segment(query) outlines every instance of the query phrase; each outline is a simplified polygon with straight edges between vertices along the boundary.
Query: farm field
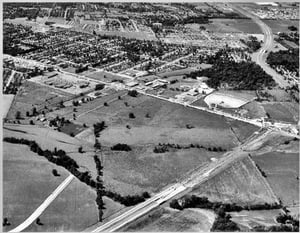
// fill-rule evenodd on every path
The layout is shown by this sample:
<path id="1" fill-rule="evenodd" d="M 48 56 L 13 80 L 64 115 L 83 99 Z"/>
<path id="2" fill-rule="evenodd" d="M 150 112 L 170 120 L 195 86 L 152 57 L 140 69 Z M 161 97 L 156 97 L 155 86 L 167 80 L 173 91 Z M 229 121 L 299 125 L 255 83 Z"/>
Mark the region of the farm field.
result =
<path id="1" fill-rule="evenodd" d="M 271 152 L 266 153 L 258 155 L 253 157 L 253 159 L 266 174 L 267 178 L 266 178 L 270 184 L 275 193 L 282 201 L 284 205 L 288 205 L 299 204 L 299 183 L 296 177 L 299 176 L 299 157 L 298 153 Z"/>
<path id="2" fill-rule="evenodd" d="M 141 232 L 160 232 L 164 231 L 171 232 L 208 232 L 212 225 L 215 217 L 214 213 L 208 210 L 192 208 L 186 209 L 180 211 L 167 207 L 159 207 L 159 208 L 140 218 L 127 226 L 126 226 L 120 231 Z"/>
<path id="3" fill-rule="evenodd" d="M 50 163 L 46 159 L 31 152 L 28 146 L 14 144 L 3 142 L 3 216 L 8 218 L 11 225 L 2 229 L 7 232 L 22 223 L 25 219 L 31 215 L 34 211 L 57 187 L 68 176 L 68 172 L 63 168 Z M 52 169 L 56 169 L 60 175 L 59 177 L 55 177 L 52 173 Z"/>
<path id="4" fill-rule="evenodd" d="M 73 96 L 72 95 L 55 89 L 37 84 L 30 81 L 26 81 L 22 86 L 19 91 L 15 98 L 13 106 L 10 109 L 7 115 L 6 119 L 15 119 L 15 115 L 17 111 L 21 111 L 21 116 L 24 117 L 27 111 L 31 112 L 34 105 L 38 109 L 43 108 L 46 103 L 49 109 L 49 105 L 54 105 L 52 106 L 58 105 L 60 101 L 65 100 Z"/>
<path id="5" fill-rule="evenodd" d="M 264 179 L 259 173 L 255 166 L 252 162 L 249 157 L 245 157 L 235 162 L 229 167 L 225 169 L 221 172 L 204 183 L 194 189 L 191 193 L 198 196 L 206 196 L 211 201 L 220 201 L 228 203 L 235 203 L 239 205 L 252 204 L 256 204 L 273 203 L 277 201 L 270 190 L 266 185 L 266 181 Z"/>
<path id="6" fill-rule="evenodd" d="M 209 24 L 197 24 L 198 28 L 203 25 L 209 32 L 226 33 L 242 33 L 242 32 L 250 34 L 256 34 L 261 31 L 258 25 L 253 22 L 252 20 L 248 19 L 219 19 L 215 18 L 217 19 L 211 19 Z"/>
<path id="7" fill-rule="evenodd" d="M 268 113 L 270 116 L 270 118 L 275 120 L 280 121 L 291 123 L 297 123 L 299 119 L 299 108 L 298 104 L 289 102 L 275 102 L 273 103 L 266 103 L 262 104 L 267 114 Z"/>
<path id="8" fill-rule="evenodd" d="M 299 30 L 299 21 L 295 20 L 261 20 L 265 23 L 270 27 L 273 33 L 273 34 L 277 34 L 279 32 L 289 32 L 288 26 L 296 26 Z"/>

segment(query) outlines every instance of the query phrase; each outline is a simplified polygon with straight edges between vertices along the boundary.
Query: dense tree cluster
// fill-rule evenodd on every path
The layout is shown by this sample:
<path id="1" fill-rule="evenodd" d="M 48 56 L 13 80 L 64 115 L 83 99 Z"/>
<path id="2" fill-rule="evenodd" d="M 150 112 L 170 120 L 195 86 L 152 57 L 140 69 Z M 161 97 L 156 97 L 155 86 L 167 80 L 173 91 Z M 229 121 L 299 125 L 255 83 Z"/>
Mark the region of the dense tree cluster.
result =
<path id="1" fill-rule="evenodd" d="M 130 146 L 126 144 L 123 144 L 119 143 L 111 147 L 111 150 L 120 151 L 130 151 L 132 150 Z"/>
<path id="2" fill-rule="evenodd" d="M 129 96 L 133 97 L 137 97 L 138 93 L 136 90 L 129 90 L 128 93 Z"/>
<path id="3" fill-rule="evenodd" d="M 210 68 L 194 72 L 191 75 L 192 78 L 203 76 L 209 77 L 207 84 L 211 87 L 216 89 L 222 86 L 235 90 L 255 90 L 262 89 L 265 87 L 270 87 L 275 86 L 275 83 L 271 76 L 265 73 L 265 72 L 261 67 L 256 64 L 252 62 L 242 62 L 238 63 L 233 61 L 221 61 L 219 60 Z"/>
<path id="4" fill-rule="evenodd" d="M 175 199 L 170 202 L 170 207 L 177 209 L 182 210 L 186 208 L 202 208 L 211 209 L 215 211 L 216 211 L 221 208 L 226 212 L 231 212 L 236 211 L 238 212 L 244 210 L 261 210 L 278 209 L 282 207 L 281 204 L 276 203 L 270 204 L 267 203 L 263 204 L 257 204 L 241 206 L 234 203 L 230 203 L 214 202 L 209 201 L 207 197 L 199 197 L 195 195 L 191 195 L 190 197 L 189 195 L 179 199 Z"/>
<path id="5" fill-rule="evenodd" d="M 219 146 L 220 147 L 208 147 L 197 144 L 181 145 L 177 144 L 163 143 L 159 143 L 157 147 L 156 145 L 153 151 L 155 153 L 164 153 L 169 151 L 169 149 L 190 149 L 192 148 L 205 149 L 209 151 L 218 152 L 224 152 L 227 150 L 223 148 Z"/>
<path id="6" fill-rule="evenodd" d="M 223 210 L 219 210 L 217 214 L 217 217 L 214 222 L 210 231 L 215 232 L 215 231 L 228 232 L 240 231 L 240 229 L 236 223 L 232 221 L 231 220 L 231 216 L 230 214 L 226 214 Z"/>
<path id="7" fill-rule="evenodd" d="M 292 72 L 296 72 L 298 76 L 299 74 L 299 49 L 292 49 L 288 50 L 282 50 L 275 52 L 270 52 L 270 53 L 267 58 L 267 63 L 272 67 L 282 66 L 287 70 L 291 71 Z"/>
<path id="8" fill-rule="evenodd" d="M 124 196 L 124 197 L 119 194 L 109 191 L 105 191 L 105 196 L 106 196 L 126 206 L 132 206 L 145 201 L 145 199 L 150 197 L 150 194 L 147 192 L 145 192 L 140 195 L 130 195 Z"/>
<path id="9" fill-rule="evenodd" d="M 100 132 L 103 131 L 106 127 L 105 122 L 103 121 L 101 122 L 99 122 L 93 125 L 94 129 L 94 133 L 95 137 L 99 137 L 100 136 Z"/>
<path id="10" fill-rule="evenodd" d="M 96 165 L 97 175 L 96 182 L 97 180 L 96 189 L 97 196 L 96 201 L 96 203 L 98 207 L 99 221 L 102 221 L 103 213 L 103 209 L 105 209 L 104 204 L 103 198 L 104 192 L 104 188 L 102 179 L 103 173 L 103 167 L 100 160 L 96 154 L 94 157 L 94 160 Z"/>
<path id="11" fill-rule="evenodd" d="M 249 36 L 249 40 L 247 40 L 241 39 L 241 42 L 248 46 L 250 48 L 251 52 L 255 52 L 261 48 L 261 41 L 260 43 L 257 39 L 257 37 L 253 36 Z"/>

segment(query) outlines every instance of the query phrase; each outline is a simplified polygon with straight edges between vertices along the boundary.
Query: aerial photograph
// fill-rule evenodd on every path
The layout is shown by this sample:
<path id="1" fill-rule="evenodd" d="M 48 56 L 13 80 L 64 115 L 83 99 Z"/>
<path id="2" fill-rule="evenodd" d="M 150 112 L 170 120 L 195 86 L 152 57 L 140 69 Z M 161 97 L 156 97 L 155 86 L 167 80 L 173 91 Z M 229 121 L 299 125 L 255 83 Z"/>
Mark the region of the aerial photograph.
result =
<path id="1" fill-rule="evenodd" d="M 2 30 L 2 130 L 2 232 L 258 232 L 299 232 L 299 63 L 299 2 L 261 2 L 149 1 L 126 2 L 108 1 L 87 2 L 83 1 L 56 2 L 50 1 L 18 2 L 8 1 L 2 3 Z"/>

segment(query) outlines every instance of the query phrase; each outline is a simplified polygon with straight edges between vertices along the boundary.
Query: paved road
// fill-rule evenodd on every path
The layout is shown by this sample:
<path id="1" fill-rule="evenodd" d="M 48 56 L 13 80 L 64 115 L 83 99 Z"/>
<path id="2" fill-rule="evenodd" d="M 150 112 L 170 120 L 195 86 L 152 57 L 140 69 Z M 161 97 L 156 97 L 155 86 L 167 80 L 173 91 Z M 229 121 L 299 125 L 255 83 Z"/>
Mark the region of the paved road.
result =
<path id="1" fill-rule="evenodd" d="M 280 86 L 284 88 L 290 85 L 288 83 L 284 78 L 284 77 L 279 74 L 269 66 L 266 62 L 267 55 L 268 55 L 273 46 L 274 40 L 272 31 L 270 27 L 266 24 L 257 16 L 234 4 L 231 4 L 231 7 L 242 14 L 251 19 L 257 24 L 258 24 L 264 34 L 264 42 L 260 50 L 254 56 L 254 60 L 257 64 L 261 66 L 264 71 L 268 74 L 273 77 L 273 78 L 279 85 Z"/>
<path id="2" fill-rule="evenodd" d="M 45 201 L 31 214 L 25 221 L 15 228 L 9 231 L 10 232 L 20 232 L 24 230 L 25 229 L 37 219 L 45 210 L 56 198 L 66 187 L 70 184 L 74 177 L 71 173 L 61 184 L 57 187 Z"/>

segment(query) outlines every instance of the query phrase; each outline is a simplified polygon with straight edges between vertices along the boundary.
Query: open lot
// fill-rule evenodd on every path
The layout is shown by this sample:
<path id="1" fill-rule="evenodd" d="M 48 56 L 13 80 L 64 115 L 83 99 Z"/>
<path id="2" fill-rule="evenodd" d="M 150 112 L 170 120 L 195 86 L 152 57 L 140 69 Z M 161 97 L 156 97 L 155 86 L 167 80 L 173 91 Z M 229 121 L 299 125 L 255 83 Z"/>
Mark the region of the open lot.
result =
<path id="1" fill-rule="evenodd" d="M 208 232 L 212 225 L 215 217 L 214 213 L 208 210 L 192 208 L 186 209 L 180 211 L 167 207 L 159 207 L 159 208 L 140 218 L 122 229 L 122 231 L 141 232 L 161 232 L 165 231 L 170 232 L 170 231 L 177 232 Z"/>
<path id="2" fill-rule="evenodd" d="M 227 168 L 198 187 L 195 187 L 191 194 L 208 197 L 212 201 L 220 201 L 230 203 L 234 203 L 242 205 L 263 203 L 272 203 L 277 202 L 272 193 L 266 185 L 264 178 L 261 176 L 250 159 L 247 157 L 237 161 Z"/>
<path id="3" fill-rule="evenodd" d="M 270 118 L 275 120 L 277 121 L 281 121 L 291 123 L 297 123 L 299 119 L 299 106 L 297 103 L 287 102 L 275 102 L 271 103 L 263 103 L 262 106 L 263 106 L 265 111 L 269 114 Z"/>
<path id="4" fill-rule="evenodd" d="M 290 205 L 299 204 L 299 181 L 295 178 L 299 177 L 299 153 L 271 152 L 263 154 L 253 157 L 254 160 L 267 175 L 267 179 L 275 193 L 282 201 L 284 205 Z"/>

